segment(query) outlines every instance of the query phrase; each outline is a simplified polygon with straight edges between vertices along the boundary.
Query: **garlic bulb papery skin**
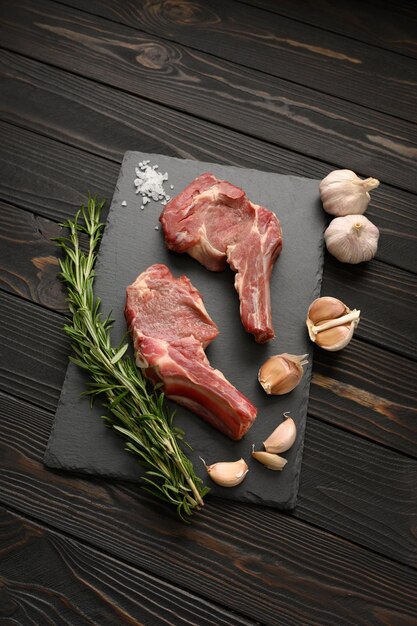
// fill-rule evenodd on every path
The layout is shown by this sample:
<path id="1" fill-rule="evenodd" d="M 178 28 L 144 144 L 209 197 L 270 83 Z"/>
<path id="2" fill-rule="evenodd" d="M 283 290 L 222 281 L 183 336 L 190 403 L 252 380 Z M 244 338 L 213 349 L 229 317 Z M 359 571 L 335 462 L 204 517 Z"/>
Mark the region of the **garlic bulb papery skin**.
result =
<path id="1" fill-rule="evenodd" d="M 272 395 L 283 395 L 293 390 L 300 382 L 304 374 L 303 365 L 308 364 L 307 354 L 298 356 L 286 353 L 271 356 L 261 367 L 258 373 L 258 378 L 259 382 L 267 394 Z"/>
<path id="2" fill-rule="evenodd" d="M 285 421 L 280 424 L 269 436 L 263 443 L 266 452 L 277 454 L 284 452 L 290 449 L 295 442 L 297 430 L 294 420 L 284 412 Z"/>
<path id="3" fill-rule="evenodd" d="M 275 454 L 263 451 L 252 451 L 252 457 L 261 463 L 267 468 L 274 471 L 282 471 L 287 463 L 286 459 Z"/>
<path id="4" fill-rule="evenodd" d="M 333 219 L 324 234 L 325 241 L 327 249 L 335 258 L 342 262 L 347 263 L 356 264 L 361 262 L 368 261 L 374 257 L 377 251 L 379 235 L 379 229 L 363 215 L 347 215 Z"/>
<path id="5" fill-rule="evenodd" d="M 370 201 L 370 196 L 369 192 L 379 186 L 379 181 L 374 178 L 361 179 L 352 170 L 343 169 L 330 172 L 321 182 L 319 188 L 322 202 L 324 210 L 328 213 L 335 216 L 342 216 L 356 214 L 363 214 L 366 210 Z"/>
<path id="6" fill-rule="evenodd" d="M 248 466 L 242 457 L 240 460 L 233 462 L 219 462 L 209 465 L 207 465 L 203 459 L 202 460 L 206 468 L 209 477 L 217 484 L 224 487 L 233 487 L 239 485 L 244 479 L 249 470 Z"/>
<path id="7" fill-rule="evenodd" d="M 306 323 L 311 340 L 324 349 L 331 351 L 337 351 L 345 347 L 349 343 L 358 324 L 360 319 L 360 311 L 355 309 L 351 310 L 342 302 L 336 298 L 328 297 L 322 297 L 315 300 L 310 306 L 307 315 Z"/>

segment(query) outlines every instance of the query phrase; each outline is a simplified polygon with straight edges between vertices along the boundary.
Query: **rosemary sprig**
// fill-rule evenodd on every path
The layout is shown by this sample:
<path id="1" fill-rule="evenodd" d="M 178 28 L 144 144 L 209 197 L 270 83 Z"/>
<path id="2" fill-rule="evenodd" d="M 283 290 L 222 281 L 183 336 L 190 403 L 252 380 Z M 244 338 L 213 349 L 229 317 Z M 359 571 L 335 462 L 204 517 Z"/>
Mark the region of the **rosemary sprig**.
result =
<path id="1" fill-rule="evenodd" d="M 56 239 L 66 255 L 60 262 L 61 276 L 67 288 L 71 319 L 64 329 L 71 339 L 75 356 L 70 357 L 71 361 L 89 373 L 91 382 L 86 393 L 92 397 L 101 396 L 103 405 L 108 409 L 110 414 L 104 418 L 108 425 L 124 437 L 127 450 L 135 455 L 146 470 L 142 479 L 146 484 L 145 488 L 158 497 L 176 506 L 178 514 L 184 518 L 203 506 L 203 498 L 209 490 L 195 473 L 191 462 L 180 447 L 183 436 L 182 432 L 173 425 L 173 413 L 169 412 L 165 404 L 163 393 L 147 383 L 131 358 L 124 355 L 128 348 L 127 342 L 116 347 L 111 346 L 110 331 L 113 321 L 108 317 L 103 320 L 100 311 L 100 299 L 94 296 L 93 289 L 96 254 L 104 226 L 99 219 L 104 202 L 89 196 L 87 206 L 82 206 L 73 219 L 69 219 L 61 225 L 69 230 L 68 236 Z M 88 236 L 89 244 L 88 252 L 84 253 L 80 248 L 79 236 L 82 232 Z M 84 222 L 80 223 L 80 215 Z"/>

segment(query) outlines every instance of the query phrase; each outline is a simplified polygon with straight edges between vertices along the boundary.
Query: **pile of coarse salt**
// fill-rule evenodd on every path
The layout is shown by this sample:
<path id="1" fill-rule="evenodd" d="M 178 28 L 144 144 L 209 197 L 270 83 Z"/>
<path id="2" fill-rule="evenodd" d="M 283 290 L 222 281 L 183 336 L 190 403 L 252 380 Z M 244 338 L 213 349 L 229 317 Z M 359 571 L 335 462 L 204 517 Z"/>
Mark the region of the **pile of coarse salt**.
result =
<path id="1" fill-rule="evenodd" d="M 134 168 L 137 178 L 133 181 L 136 188 L 136 194 L 141 194 L 142 198 L 142 202 L 141 209 L 143 210 L 146 204 L 152 200 L 159 202 L 161 205 L 165 206 L 170 199 L 170 197 L 165 191 L 164 186 L 164 182 L 168 180 L 168 173 L 163 174 L 158 171 L 158 165 L 149 165 L 150 161 L 148 160 L 139 163 L 139 167 Z M 173 189 L 173 185 L 170 185 L 171 189 Z"/>

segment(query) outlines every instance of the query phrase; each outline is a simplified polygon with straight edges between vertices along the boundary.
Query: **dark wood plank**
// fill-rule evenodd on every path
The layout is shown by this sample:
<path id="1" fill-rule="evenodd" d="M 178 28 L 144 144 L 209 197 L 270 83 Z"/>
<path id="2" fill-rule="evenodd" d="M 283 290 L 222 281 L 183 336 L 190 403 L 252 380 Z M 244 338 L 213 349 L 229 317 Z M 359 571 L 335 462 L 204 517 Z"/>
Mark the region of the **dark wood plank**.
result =
<path id="1" fill-rule="evenodd" d="M 417 376 L 417 363 L 390 353 L 385 350 L 354 339 L 347 349 L 338 353 L 329 353 L 317 348 L 314 359 L 313 382 L 311 390 L 309 412 L 315 416 L 413 456 L 417 455 L 417 431 L 414 387 Z M 58 267 L 57 246 L 49 239 L 58 233 L 56 223 L 35 216 L 29 212 L 0 203 L 0 239 L 4 242 L 0 249 L 0 283 L 5 290 L 57 311 L 66 311 L 65 295 L 57 275 Z"/>
<path id="2" fill-rule="evenodd" d="M 224 625 L 249 626 L 254 623 L 234 614 L 132 566 L 115 559 L 87 545 L 2 508 L 0 512 L 0 553 L 2 560 L 2 583 L 0 601 L 0 624 L 28 625 L 39 626 L 43 624 L 89 626 L 104 626 L 144 624 L 177 626 L 194 624 L 209 626 L 213 624 Z"/>
<path id="3" fill-rule="evenodd" d="M 89 0 L 88 11 L 152 34 L 208 52 L 251 68 L 313 88 L 411 121 L 415 121 L 416 98 L 412 85 L 415 80 L 416 71 L 414 60 L 317 28 L 234 1 L 212 0 L 208 4 L 202 0 L 179 4 L 161 3 L 156 0 L 138 3 L 133 0 L 118 2 L 111 0 Z M 64 0 L 65 4 L 83 9 L 87 6 L 80 0 Z"/>
<path id="4" fill-rule="evenodd" d="M 67 356 L 70 351 L 69 343 L 62 329 L 65 321 L 62 316 L 0 291 L 0 309 L 1 327 L 0 331 L 2 356 L 0 364 L 0 390 L 13 393 L 33 404 L 54 411 L 57 404 L 67 365 Z"/>
<path id="5" fill-rule="evenodd" d="M 415 480 L 413 476 L 417 469 L 417 462 L 327 424 L 322 425 L 310 416 L 306 444 L 306 449 L 308 468 L 306 490 L 301 484 L 300 497 L 300 518 L 305 516 L 303 506 L 307 507 L 312 518 L 321 519 L 321 526 L 353 539 L 366 546 L 409 563 L 415 561 L 414 547 L 411 538 L 411 528 L 415 520 Z M 66 366 L 68 346 L 62 336 L 62 318 L 58 315 L 17 298 L 0 293 L 0 337 L 3 347 L 5 367 L 0 370 L 0 390 L 52 411 L 57 404 Z M 334 517 L 327 515 L 331 495 L 337 503 L 339 486 L 347 502 L 350 497 L 353 502 L 361 502 L 362 508 L 355 517 L 347 508 Z M 23 355 L 22 347 L 27 338 L 27 329 L 30 324 L 32 338 L 30 346 Z M 390 468 L 388 478 L 380 468 L 384 464 Z M 387 521 L 387 525 L 380 528 L 380 519 Z M 45 367 L 40 368 L 41 359 L 46 363 Z M 392 501 L 398 502 L 393 510 Z M 12 315 L 18 323 L 11 320 Z M 381 479 L 384 485 L 381 489 Z"/>
<path id="6" fill-rule="evenodd" d="M 357 40 L 412 57 L 417 59 L 417 42 L 416 37 L 417 19 L 415 2 L 411 2 L 410 11 L 402 11 L 404 2 L 396 2 L 394 7 L 392 3 L 374 2 L 358 0 L 338 0 L 337 4 L 329 0 L 302 0 L 295 3 L 290 0 L 280 0 L 278 4 L 275 0 L 238 0 L 246 4 L 273 12 L 281 15 Z"/>
<path id="7" fill-rule="evenodd" d="M 301 155 L 189 116 L 71 75 L 14 54 L 3 52 L 0 56 L 3 79 L 1 84 L 4 104 L 2 116 L 6 119 L 119 162 L 126 148 L 138 147 L 146 151 L 250 167 L 289 174 L 321 178 L 337 165 L 312 160 Z M 13 202 L 15 197 L 25 199 L 31 209 L 48 216 L 54 216 L 56 197 L 46 198 L 42 176 L 47 176 L 47 189 L 52 177 L 50 169 L 55 162 L 64 166 L 64 173 L 60 172 L 56 180 L 68 181 L 70 188 L 100 191 L 101 177 L 95 182 L 93 161 L 78 151 L 78 157 L 65 147 L 40 143 L 36 136 L 5 126 L 2 130 L 3 142 L 3 163 L 8 181 L 16 181 L 16 187 L 3 190 L 3 196 Z M 368 216 L 382 230 L 377 258 L 414 272 L 417 267 L 417 226 L 414 196 L 383 184 L 373 194 Z M 28 159 L 35 161 L 41 182 L 34 182 L 30 193 L 24 193 Z M 46 159 L 46 171 L 38 170 L 44 164 L 34 157 L 36 151 L 45 152 L 50 150 L 53 159 Z M 78 163 L 83 164 L 74 179 L 71 175 Z M 98 171 L 107 167 L 103 161 L 96 160 Z M 111 181 L 116 179 L 112 168 L 106 177 Z M 15 157 L 19 151 L 23 152 L 21 161 Z M 39 188 L 42 192 L 40 198 L 35 198 Z M 104 194 L 111 186 L 106 184 Z M 57 193 L 63 194 L 62 186 Z M 90 172 L 90 181 L 85 175 Z"/>
<path id="8" fill-rule="evenodd" d="M 414 532 L 417 519 L 417 465 L 415 460 L 405 458 L 396 453 L 339 430 L 330 429 L 328 425 L 310 418 L 307 427 L 298 504 L 296 514 L 302 520 L 310 522 L 370 548 L 369 535 L 373 535 L 372 546 L 379 553 L 396 558 L 401 554 L 400 561 L 416 566 L 417 560 L 413 554 L 415 545 Z M 373 521 L 365 522 L 370 514 Z M 392 534 L 387 546 L 387 536 Z M 400 532 L 395 538 L 395 529 Z M 351 471 L 355 476 L 352 483 Z M 324 522 L 327 514 L 328 520 Z"/>
<path id="9" fill-rule="evenodd" d="M 165 580 L 265 624 L 349 625 L 356 624 L 411 624 L 416 610 L 415 586 L 417 581 L 417 572 L 277 511 L 265 508 L 209 499 L 204 510 L 187 526 L 177 520 L 173 512 L 134 487 L 47 471 L 38 460 L 30 434 L 44 418 L 29 405 L 0 395 L 0 415 L 6 431 L 1 451 L 4 467 L 0 475 L 0 495 L 5 504 L 47 524 L 93 546 Z M 404 536 L 401 530 L 402 513 L 397 507 L 407 496 L 403 489 L 394 498 L 395 504 L 387 518 L 369 482 L 369 494 L 364 487 L 366 474 L 361 474 L 357 499 L 349 494 L 348 499 L 358 510 L 365 505 L 368 514 L 376 507 L 379 515 L 375 536 L 389 532 L 393 538 L 385 541 L 384 550 L 398 549 L 402 541 L 413 549 L 411 534 Z M 332 477 L 314 486 L 314 492 L 328 503 L 338 495 L 339 475 L 333 470 Z M 352 516 L 343 500 L 349 487 L 349 478 L 341 478 L 342 491 L 339 495 L 341 516 L 350 517 L 350 526 L 354 527 L 356 519 L 369 520 L 363 511 Z M 359 460 L 362 471 L 373 464 L 369 454 Z M 15 423 L 18 419 L 21 435 L 16 446 Z M 379 482 L 384 480 L 383 472 L 374 466 Z M 396 465 L 389 460 L 390 472 L 398 472 Z M 331 515 L 324 506 L 326 518 L 337 518 L 333 510 Z M 328 464 L 321 459 L 324 474 Z M 408 470 L 399 461 L 405 477 Z M 326 447 L 325 457 L 332 452 Z M 344 461 L 339 471 L 345 471 Z M 372 532 L 365 535 L 372 540 Z M 393 486 L 389 479 L 388 490 Z"/>
<path id="10" fill-rule="evenodd" d="M 417 400 L 416 395 L 417 363 L 361 341 L 353 339 L 347 348 L 337 353 L 330 353 L 316 348 L 314 355 L 313 374 L 308 410 L 310 414 L 330 423 L 415 457 L 417 456 Z"/>
<path id="11" fill-rule="evenodd" d="M 0 201 L 0 238 L 1 242 L 0 257 L 0 285 L 8 291 L 57 311 L 67 312 L 66 295 L 61 283 L 57 278 L 57 273 L 59 269 L 58 261 L 57 246 L 52 239 L 62 234 L 62 229 L 54 222 L 4 203 Z"/>
<path id="12" fill-rule="evenodd" d="M 26 208 L 41 216 L 61 221 L 72 215 L 84 203 L 89 192 L 108 198 L 112 197 L 120 165 L 50 140 L 43 137 L 0 122 L 0 133 L 2 140 L 0 147 L 0 159 L 3 174 L 0 184 L 0 198 L 8 203 Z"/>
<path id="13" fill-rule="evenodd" d="M 26 0 L 12 7 L 5 2 L 5 26 L 0 34 L 3 45 L 10 49 L 149 99 L 294 150 L 312 157 L 329 160 L 369 176 L 373 175 L 385 182 L 417 192 L 415 150 L 417 127 L 412 124 L 277 78 L 260 73 L 185 47 L 43 0 L 36 3 Z M 141 110 L 137 109 L 136 114 L 140 124 Z M 403 102 L 396 91 L 396 103 Z"/>

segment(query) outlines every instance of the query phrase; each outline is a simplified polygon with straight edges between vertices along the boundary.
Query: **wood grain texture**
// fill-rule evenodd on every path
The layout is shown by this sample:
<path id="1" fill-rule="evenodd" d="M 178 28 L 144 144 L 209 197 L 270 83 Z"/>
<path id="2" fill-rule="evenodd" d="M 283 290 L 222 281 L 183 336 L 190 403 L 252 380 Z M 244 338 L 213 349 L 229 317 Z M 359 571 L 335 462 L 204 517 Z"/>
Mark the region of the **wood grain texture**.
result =
<path id="1" fill-rule="evenodd" d="M 0 553 L 2 561 L 0 601 L 0 625 L 13 624 L 20 626 L 51 624 L 55 626 L 110 626 L 135 625 L 210 626 L 214 623 L 220 626 L 249 626 L 254 623 L 232 613 L 134 567 L 102 553 L 93 548 L 2 508 L 0 512 Z"/>
<path id="2" fill-rule="evenodd" d="M 394 8 L 391 3 L 378 2 L 364 2 L 360 0 L 338 0 L 337 4 L 329 0 L 302 0 L 296 3 L 289 0 L 280 0 L 278 4 L 275 0 L 239 0 L 240 2 L 300 21 L 331 32 L 405 55 L 417 59 L 417 41 L 416 37 L 417 17 L 415 9 L 415 2 L 411 3 L 409 11 L 404 10 L 406 3 L 397 1 Z"/>
<path id="3" fill-rule="evenodd" d="M 325 421 L 415 457 L 417 456 L 417 424 L 416 419 L 417 403 L 415 382 L 417 378 L 417 363 L 388 352 L 382 349 L 359 340 L 353 339 L 347 348 L 337 353 L 332 353 L 316 348 L 314 355 L 312 384 L 310 390 L 309 413 Z"/>
<path id="4" fill-rule="evenodd" d="M 301 503 L 306 503 L 312 517 L 321 518 L 321 525 L 365 545 L 406 562 L 415 562 L 415 547 L 411 538 L 415 517 L 416 487 L 412 479 L 417 467 L 417 462 L 395 452 L 386 450 L 350 434 L 346 434 L 330 425 L 320 425 L 311 417 L 305 442 L 307 455 L 310 448 L 311 459 L 307 476 L 317 476 L 317 480 L 308 480 L 306 493 L 301 485 L 299 497 Z M 4 346 L 4 363 L 9 363 L 6 374 L 0 371 L 0 389 L 53 412 L 57 404 L 67 362 L 68 346 L 61 332 L 62 317 L 32 304 L 0 292 L 0 338 Z M 343 497 L 361 503 L 366 511 L 354 518 L 348 510 L 333 518 L 328 516 L 329 499 L 337 485 L 343 484 Z M 26 338 L 25 332 L 30 323 L 34 338 L 23 359 L 20 355 Z M 390 477 L 375 473 L 375 463 L 379 464 L 385 458 L 390 467 Z M 381 508 L 383 512 L 382 518 L 387 521 L 386 536 L 374 532 L 381 518 Z M 19 327 L 7 320 L 13 314 L 19 321 Z M 375 509 L 371 493 L 375 493 L 379 509 Z M 40 352 L 47 367 L 39 368 Z M 361 463 L 352 463 L 352 454 L 361 459 Z M 311 429 L 318 434 L 312 441 L 309 435 Z M 360 403 L 354 411 L 360 416 Z M 345 447 L 347 451 L 345 458 L 341 452 Z M 324 443 L 320 434 L 324 428 Z M 384 487 L 381 491 L 381 477 L 384 481 Z M 392 509 L 392 501 L 396 502 L 395 510 Z M 31 394 L 31 390 L 36 390 L 36 397 Z"/>
<path id="5" fill-rule="evenodd" d="M 346 350 L 336 353 L 330 353 L 317 349 L 314 356 L 313 384 L 311 389 L 309 410 L 311 414 L 327 421 L 411 455 L 417 457 L 416 399 L 414 389 L 417 376 L 417 363 L 393 354 L 388 351 L 354 339 Z M 66 311 L 65 295 L 57 275 L 58 267 L 57 247 L 50 241 L 50 234 L 56 235 L 57 224 L 16 208 L 0 204 L 0 239 L 6 244 L 0 248 L 0 283 L 5 290 L 19 295 L 57 311 Z M 390 323 L 391 318 L 388 310 L 387 316 Z M 38 235 L 40 226 L 43 236 Z M 10 224 L 13 224 L 13 237 Z"/>
<path id="6" fill-rule="evenodd" d="M 393 623 L 410 624 L 417 605 L 414 590 L 417 574 L 412 568 L 405 567 L 275 510 L 210 499 L 206 508 L 194 518 L 190 527 L 181 523 L 172 511 L 135 487 L 47 471 L 35 457 L 30 434 L 37 426 L 40 415 L 33 416 L 31 405 L 0 395 L 0 414 L 6 433 L 2 446 L 3 470 L 0 476 L 0 495 L 4 503 L 71 535 L 114 557 L 200 595 L 210 601 L 227 606 L 250 619 L 266 624 L 312 624 L 320 625 L 382 624 Z M 370 500 L 369 511 L 376 506 L 380 517 L 376 535 L 387 533 L 390 517 L 383 516 L 375 495 L 368 493 Z M 337 496 L 337 488 L 327 487 L 323 476 L 327 466 L 323 463 L 322 482 L 314 486 L 315 493 L 325 492 L 328 502 Z M 18 415 L 22 436 L 16 448 L 13 423 Z M 401 531 L 393 541 L 385 539 L 386 546 L 397 548 L 403 537 Z M 339 499 L 343 500 L 350 482 L 347 476 Z M 363 487 L 357 500 L 348 499 L 357 506 L 364 493 Z M 349 506 L 339 506 L 343 517 Z M 405 477 L 407 473 L 400 462 Z"/>
<path id="7" fill-rule="evenodd" d="M 67 356 L 70 350 L 69 342 L 63 332 L 64 318 L 57 314 L 0 291 L 0 317 L 1 321 L 0 338 L 1 351 L 0 370 L 0 390 L 13 393 L 35 405 L 51 410 L 55 410 L 67 365 Z"/>
<path id="8" fill-rule="evenodd" d="M 373 538 L 373 548 L 380 553 L 397 558 L 394 554 L 402 554 L 400 561 L 417 566 L 415 535 L 417 531 L 417 464 L 415 460 L 407 459 L 393 452 L 368 442 L 356 436 L 337 430 L 337 434 L 326 424 L 310 419 L 307 426 L 305 450 L 303 460 L 297 517 L 332 531 L 361 545 L 371 546 L 366 538 L 371 531 Z M 354 532 L 348 531 L 353 519 L 362 521 L 369 515 L 373 516 L 372 529 L 356 527 Z M 353 489 L 350 475 L 354 465 L 355 485 Z M 316 516 L 316 501 L 320 501 L 320 514 Z M 387 535 L 391 535 L 389 548 L 386 543 Z M 323 522 L 327 511 L 328 521 Z"/>
<path id="9" fill-rule="evenodd" d="M 271 76 L 264 76 L 255 71 L 180 45 L 167 41 L 43 0 L 34 3 L 28 0 L 12 7 L 4 3 L 5 24 L 1 34 L 2 46 L 60 67 L 168 106 L 316 158 L 329 160 L 367 175 L 378 173 L 378 178 L 396 186 L 416 192 L 416 153 L 417 131 L 415 125 L 371 110 Z M 396 92 L 397 103 L 400 97 Z"/>
<path id="10" fill-rule="evenodd" d="M 0 201 L 0 284 L 4 289 L 27 299 L 58 311 L 67 312 L 66 295 L 63 287 L 57 276 L 59 269 L 57 244 L 51 240 L 63 234 L 62 230 L 56 223 Z"/>
<path id="11" fill-rule="evenodd" d="M 0 132 L 2 139 L 0 147 L 0 160 L 3 174 L 0 184 L 0 198 L 10 204 L 28 209 L 40 216 L 62 221 L 74 213 L 85 201 L 89 192 L 108 198 L 112 197 L 119 170 L 119 165 L 50 140 L 43 137 L 0 122 Z"/>
<path id="12" fill-rule="evenodd" d="M 335 167 L 251 138 L 243 137 L 237 133 L 116 91 L 9 53 L 1 56 L 5 99 L 9 103 L 2 115 L 11 121 L 106 157 L 119 163 L 127 147 L 182 157 L 199 159 L 289 174 L 321 178 Z M 13 126 L 2 124 L 0 128 L 3 139 L 0 152 L 5 178 L 2 182 L 1 197 L 54 219 L 62 219 L 65 215 L 64 202 L 73 207 L 81 204 L 87 190 L 111 197 L 118 169 L 113 165 L 62 145 L 47 141 Z M 382 230 L 377 258 L 402 268 L 417 271 L 417 224 L 414 198 L 411 194 L 382 184 L 373 194 L 367 215 Z M 40 161 L 35 156 L 45 152 L 45 159 Z M 155 134 L 155 124 L 162 130 Z M 36 93 L 36 108 L 32 94 Z M 25 192 L 30 183 L 30 193 Z"/>
<path id="13" fill-rule="evenodd" d="M 328 32 L 270 12 L 265 12 L 235 1 L 210 0 L 209 4 L 201 0 L 184 0 L 175 2 L 155 0 L 115 2 L 111 0 L 91 0 L 88 5 L 88 11 L 127 25 L 219 56 L 262 72 L 298 83 L 367 106 L 372 102 L 374 109 L 389 113 L 405 119 L 415 120 L 415 66 L 413 60 Z M 80 0 L 64 0 L 65 4 L 84 9 L 86 4 Z"/>

